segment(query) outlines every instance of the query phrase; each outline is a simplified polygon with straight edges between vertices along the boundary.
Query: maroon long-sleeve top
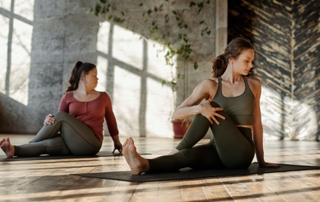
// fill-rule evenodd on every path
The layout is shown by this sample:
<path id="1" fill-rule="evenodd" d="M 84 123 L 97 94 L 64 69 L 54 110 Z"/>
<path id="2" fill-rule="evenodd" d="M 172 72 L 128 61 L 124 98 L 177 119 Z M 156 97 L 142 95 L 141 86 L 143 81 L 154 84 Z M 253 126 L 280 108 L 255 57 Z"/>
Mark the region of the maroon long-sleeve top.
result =
<path id="1" fill-rule="evenodd" d="M 111 100 L 108 94 L 104 92 L 100 92 L 99 97 L 91 101 L 87 102 L 81 102 L 74 98 L 72 91 L 70 91 L 65 93 L 60 102 L 59 111 L 63 111 L 68 113 L 76 118 L 88 126 L 94 133 L 99 140 L 103 141 L 103 123 L 105 117 L 110 136 L 115 136 L 119 134 L 116 120 L 112 109 L 112 105 Z"/>

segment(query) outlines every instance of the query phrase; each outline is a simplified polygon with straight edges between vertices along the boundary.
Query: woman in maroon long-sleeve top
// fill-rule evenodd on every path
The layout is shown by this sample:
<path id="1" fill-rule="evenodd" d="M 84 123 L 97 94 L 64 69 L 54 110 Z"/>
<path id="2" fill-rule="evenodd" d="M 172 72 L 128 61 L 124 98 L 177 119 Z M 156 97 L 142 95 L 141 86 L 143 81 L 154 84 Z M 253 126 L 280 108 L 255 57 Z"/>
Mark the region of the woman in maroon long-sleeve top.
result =
<path id="1" fill-rule="evenodd" d="M 119 139 L 117 123 L 112 108 L 112 104 L 110 98 L 106 92 L 99 92 L 95 90 L 98 81 L 97 74 L 97 70 L 96 66 L 90 63 L 83 63 L 78 60 L 73 69 L 69 81 L 70 85 L 61 100 L 58 112 L 54 114 L 49 114 L 44 121 L 44 125 L 32 141 L 26 144 L 17 146 L 11 144 L 8 137 L 0 141 L 1 148 L 5 153 L 7 157 L 20 156 L 38 156 L 42 154 L 57 155 L 93 155 L 99 152 L 102 145 L 103 137 L 103 123 L 106 118 L 108 129 L 114 143 L 114 150 L 122 151 L 122 145 Z"/>

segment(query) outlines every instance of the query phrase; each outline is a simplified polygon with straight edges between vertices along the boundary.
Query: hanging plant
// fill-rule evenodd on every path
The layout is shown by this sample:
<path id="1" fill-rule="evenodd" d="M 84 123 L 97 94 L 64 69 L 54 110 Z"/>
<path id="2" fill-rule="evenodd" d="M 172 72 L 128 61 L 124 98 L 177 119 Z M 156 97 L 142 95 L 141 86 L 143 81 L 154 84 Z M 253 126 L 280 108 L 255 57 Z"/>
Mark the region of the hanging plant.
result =
<path id="1" fill-rule="evenodd" d="M 171 6 L 175 4 L 175 0 L 166 0 L 159 6 L 154 6 L 150 8 L 145 9 L 146 11 L 141 14 L 145 18 L 144 22 L 148 28 L 149 34 L 147 38 L 151 38 L 155 41 L 163 45 L 162 51 L 166 50 L 166 53 L 164 54 L 165 60 L 167 65 L 174 66 L 176 62 L 175 59 L 176 57 L 187 61 L 194 52 L 192 45 L 189 38 L 190 33 L 188 29 L 190 26 L 183 16 L 186 9 L 180 10 L 170 10 Z M 96 16 L 103 15 L 108 15 L 108 19 L 109 21 L 113 20 L 115 23 L 122 24 L 126 21 L 126 16 L 124 11 L 119 11 L 115 12 L 116 8 L 112 6 L 112 2 L 110 3 L 106 0 L 97 1 L 95 8 L 90 9 Z M 210 0 L 202 0 L 198 2 L 191 1 L 189 4 L 189 10 L 194 9 L 197 14 L 199 25 L 202 27 L 199 31 L 199 36 L 202 37 L 212 34 L 205 20 L 205 17 L 200 15 L 206 5 L 210 4 Z M 178 29 L 180 33 L 174 36 L 172 32 L 169 32 L 164 28 L 160 26 L 160 22 L 163 22 L 168 25 L 169 24 L 175 28 L 179 28 Z M 196 69 L 198 68 L 198 62 L 194 60 L 193 64 L 193 68 Z M 157 16 L 158 13 L 163 13 L 163 18 L 158 19 Z M 138 7 L 142 7 L 145 5 L 143 3 L 139 3 Z M 129 25 L 126 27 L 130 29 Z"/>
<path id="2" fill-rule="evenodd" d="M 174 0 L 164 0 L 163 3 L 158 6 L 153 5 L 148 8 L 142 2 L 136 5 L 132 5 L 132 7 L 138 7 L 142 10 L 141 15 L 142 19 L 141 24 L 145 26 L 147 32 L 143 38 L 146 39 L 151 39 L 157 43 L 162 44 L 162 48 L 157 51 L 157 54 L 161 52 L 163 53 L 165 61 L 168 66 L 173 67 L 177 64 L 178 60 L 183 62 L 183 72 L 181 73 L 174 74 L 174 68 L 171 68 L 171 79 L 162 81 L 162 85 L 167 85 L 171 86 L 172 92 L 176 92 L 178 87 L 177 83 L 179 79 L 185 80 L 187 66 L 189 62 L 192 62 L 195 70 L 199 68 L 197 60 L 198 58 L 194 46 L 194 42 L 202 40 L 198 38 L 203 38 L 211 35 L 211 31 L 207 23 L 208 18 L 203 12 L 206 6 L 210 4 L 210 0 L 204 0 L 192 1 L 183 9 L 176 9 Z M 125 11 L 117 10 L 115 1 L 101 0 L 96 3 L 95 8 L 90 9 L 97 16 L 103 15 L 110 21 L 112 21 L 134 32 L 135 28 L 129 22 L 133 17 Z M 186 119 L 181 122 L 190 124 L 190 119 Z M 173 104 L 176 108 L 176 99 L 173 97 Z M 185 94 L 186 85 L 184 84 L 183 98 Z M 188 14 L 193 16 L 193 18 L 186 17 Z M 192 27 L 196 24 L 196 28 Z"/>

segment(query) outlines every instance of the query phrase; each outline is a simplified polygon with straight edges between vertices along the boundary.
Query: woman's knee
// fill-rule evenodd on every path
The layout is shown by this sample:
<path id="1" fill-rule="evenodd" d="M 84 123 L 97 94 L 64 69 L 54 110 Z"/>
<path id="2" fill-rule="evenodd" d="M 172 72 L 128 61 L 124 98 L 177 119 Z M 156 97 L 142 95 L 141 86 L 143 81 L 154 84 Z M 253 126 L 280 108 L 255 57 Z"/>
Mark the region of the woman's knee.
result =
<path id="1" fill-rule="evenodd" d="M 60 111 L 56 113 L 55 112 L 54 117 L 55 119 L 62 120 L 66 119 L 68 117 L 72 117 L 69 113 L 61 111 Z"/>
<path id="2" fill-rule="evenodd" d="M 67 113 L 68 115 L 68 113 L 61 111 L 59 111 L 55 113 L 54 116 L 55 117 L 65 116 Z"/>
<path id="3" fill-rule="evenodd" d="M 220 105 L 215 102 L 212 102 L 210 103 L 212 107 L 220 107 Z"/>
<path id="4" fill-rule="evenodd" d="M 197 114 L 196 116 L 195 114 L 195 118 L 202 120 L 205 120 L 209 122 L 206 117 L 201 114 Z M 212 107 L 220 107 L 217 103 L 213 102 L 210 103 Z"/>
<path id="5" fill-rule="evenodd" d="M 208 122 L 206 121 L 210 122 L 209 121 L 206 117 L 201 114 L 196 114 L 198 115 L 195 115 L 193 122 L 191 124 L 197 120 L 202 121 Z"/>

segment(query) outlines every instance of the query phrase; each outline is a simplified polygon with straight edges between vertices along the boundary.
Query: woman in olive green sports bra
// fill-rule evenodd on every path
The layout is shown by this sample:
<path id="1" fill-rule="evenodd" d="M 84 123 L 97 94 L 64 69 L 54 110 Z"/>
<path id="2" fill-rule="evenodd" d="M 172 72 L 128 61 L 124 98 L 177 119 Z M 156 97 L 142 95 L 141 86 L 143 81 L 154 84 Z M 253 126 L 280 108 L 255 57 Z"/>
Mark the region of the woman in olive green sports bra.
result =
<path id="1" fill-rule="evenodd" d="M 146 159 L 141 157 L 137 152 L 132 138 L 128 138 L 124 144 L 122 152 L 133 174 L 140 174 L 144 172 L 164 172 L 177 170 L 186 167 L 190 167 L 194 169 L 215 168 L 245 168 L 249 167 L 253 159 L 255 152 L 260 167 L 277 167 L 277 164 L 265 162 L 263 148 L 263 130 L 261 120 L 260 104 L 261 86 L 259 79 L 245 77 L 253 66 L 252 62 L 254 58 L 254 49 L 251 43 L 245 39 L 238 38 L 231 41 L 226 48 L 224 53 L 216 57 L 212 66 L 212 78 L 204 81 L 197 85 L 192 93 L 176 110 L 172 116 L 176 119 L 183 119 L 191 116 L 195 116 L 193 121 L 184 137 L 174 150 L 168 155 L 162 156 L 152 159 Z M 214 137 L 207 144 L 195 146 L 196 143 L 204 137 L 210 127 Z"/>

